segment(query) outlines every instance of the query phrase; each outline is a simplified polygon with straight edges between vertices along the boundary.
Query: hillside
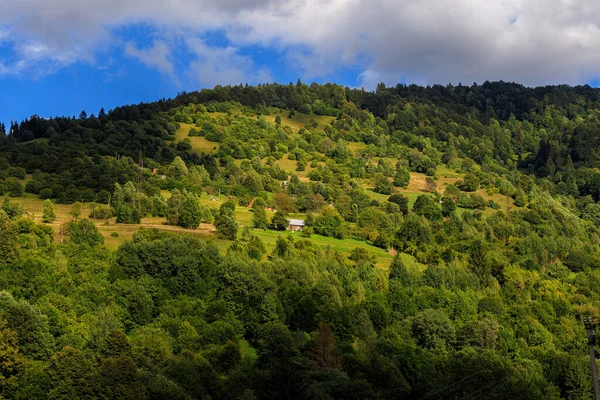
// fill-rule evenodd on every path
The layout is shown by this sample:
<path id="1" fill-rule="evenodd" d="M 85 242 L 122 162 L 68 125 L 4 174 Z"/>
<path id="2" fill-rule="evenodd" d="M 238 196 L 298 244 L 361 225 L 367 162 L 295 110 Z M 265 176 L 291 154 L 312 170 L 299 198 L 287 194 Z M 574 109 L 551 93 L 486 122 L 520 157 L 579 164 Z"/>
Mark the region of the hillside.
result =
<path id="1" fill-rule="evenodd" d="M 0 133 L 0 194 L 4 197 L 0 218 L 0 341 L 7 349 L 6 398 L 53 398 L 62 393 L 108 398 L 339 399 L 350 398 L 459 399 L 484 391 L 489 399 L 585 399 L 592 395 L 583 316 L 600 316 L 600 141 L 600 89 L 562 86 L 535 88 L 500 82 L 469 86 L 379 86 L 375 92 L 299 82 L 295 85 L 235 86 L 181 94 L 175 99 L 122 107 L 87 117 L 44 119 L 34 116 Z M 287 230 L 290 219 L 305 221 L 302 231 Z"/>

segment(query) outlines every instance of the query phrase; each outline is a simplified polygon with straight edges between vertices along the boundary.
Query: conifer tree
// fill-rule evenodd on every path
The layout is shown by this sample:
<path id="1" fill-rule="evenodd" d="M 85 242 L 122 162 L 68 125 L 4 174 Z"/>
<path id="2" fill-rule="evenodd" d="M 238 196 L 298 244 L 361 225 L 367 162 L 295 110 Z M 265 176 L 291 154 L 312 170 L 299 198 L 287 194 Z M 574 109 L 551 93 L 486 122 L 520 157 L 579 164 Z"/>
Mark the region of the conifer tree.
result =
<path id="1" fill-rule="evenodd" d="M 48 199 L 45 199 L 43 203 L 43 212 L 42 221 L 45 223 L 51 223 L 55 221 L 56 220 L 56 216 L 54 206 L 52 202 Z"/>

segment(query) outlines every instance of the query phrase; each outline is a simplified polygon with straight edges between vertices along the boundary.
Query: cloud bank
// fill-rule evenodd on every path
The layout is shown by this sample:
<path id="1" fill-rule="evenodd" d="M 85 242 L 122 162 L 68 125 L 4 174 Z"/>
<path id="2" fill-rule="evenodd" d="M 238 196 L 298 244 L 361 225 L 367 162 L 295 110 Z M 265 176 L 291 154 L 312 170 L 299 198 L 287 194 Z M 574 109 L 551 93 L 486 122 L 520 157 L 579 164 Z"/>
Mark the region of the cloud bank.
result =
<path id="1" fill-rule="evenodd" d="M 260 46 L 277 52 L 286 66 L 304 79 L 329 78 L 341 69 L 351 67 L 358 71 L 356 86 L 374 87 L 377 82 L 466 83 L 494 80 L 518 81 L 528 85 L 585 83 L 600 76 L 600 2 L 593 0 L 309 0 L 199 0 L 18 0 L 0 0 L 0 46 L 12 46 L 14 53 L 10 61 L 0 59 L 0 75 L 18 74 L 43 65 L 52 70 L 76 62 L 95 63 L 97 54 L 108 47 L 115 48 L 175 79 L 180 75 L 192 76 L 201 85 L 253 83 L 272 79 L 270 71 L 242 52 L 245 47 Z M 141 45 L 119 36 L 119 29 L 135 24 L 147 24 L 166 36 Z M 183 70 L 179 70 L 173 60 L 177 44 L 181 42 L 194 57 Z M 223 46 L 208 45 L 203 36 L 211 30 L 223 31 L 229 43 Z"/>

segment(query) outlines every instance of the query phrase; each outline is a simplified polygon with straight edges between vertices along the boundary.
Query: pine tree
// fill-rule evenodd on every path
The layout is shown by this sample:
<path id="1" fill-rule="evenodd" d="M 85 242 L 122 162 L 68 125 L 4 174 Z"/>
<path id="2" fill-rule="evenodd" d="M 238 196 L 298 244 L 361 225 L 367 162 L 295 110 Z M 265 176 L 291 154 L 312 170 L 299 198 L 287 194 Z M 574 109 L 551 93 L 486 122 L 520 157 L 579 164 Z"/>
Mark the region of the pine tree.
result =
<path id="1" fill-rule="evenodd" d="M 403 284 L 409 286 L 412 282 L 412 278 L 410 274 L 404 264 L 400 256 L 396 256 L 392 262 L 390 266 L 389 273 L 389 280 L 397 280 Z"/>
<path id="2" fill-rule="evenodd" d="M 81 203 L 77 202 L 72 205 L 70 212 L 70 214 L 73 218 L 73 220 L 77 220 L 80 216 L 82 207 Z"/>
<path id="3" fill-rule="evenodd" d="M 42 221 L 45 223 L 51 223 L 55 221 L 56 220 L 56 216 L 53 203 L 48 199 L 45 199 L 43 203 L 43 214 Z"/>

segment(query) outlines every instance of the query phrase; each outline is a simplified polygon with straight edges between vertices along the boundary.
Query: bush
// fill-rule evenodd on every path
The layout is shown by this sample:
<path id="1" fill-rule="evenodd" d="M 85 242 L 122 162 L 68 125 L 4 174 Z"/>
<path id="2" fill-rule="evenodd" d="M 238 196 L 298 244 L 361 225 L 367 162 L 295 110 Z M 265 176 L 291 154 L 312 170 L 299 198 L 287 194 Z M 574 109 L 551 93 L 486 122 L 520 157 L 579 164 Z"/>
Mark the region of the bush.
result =
<path id="1" fill-rule="evenodd" d="M 2 210 L 8 215 L 9 219 L 14 220 L 18 219 L 24 214 L 24 210 L 21 204 L 18 202 L 10 200 L 6 197 L 2 205 Z"/>
<path id="2" fill-rule="evenodd" d="M 32 180 L 25 185 L 25 191 L 26 193 L 39 194 L 39 193 L 42 188 L 42 183 L 38 181 Z"/>
<path id="3" fill-rule="evenodd" d="M 274 228 L 276 230 L 281 231 L 285 230 L 288 226 L 288 221 L 287 216 L 284 212 L 280 211 L 277 211 L 271 220 L 271 224 Z"/>
<path id="4" fill-rule="evenodd" d="M 410 173 L 407 169 L 403 168 L 401 168 L 396 171 L 393 181 L 394 186 L 401 187 L 407 187 L 410 182 Z"/>
<path id="5" fill-rule="evenodd" d="M 479 195 L 475 194 L 470 194 L 469 196 L 463 195 L 459 198 L 458 206 L 469 209 L 478 209 L 482 210 L 485 209 L 487 203 L 483 197 Z"/>
<path id="6" fill-rule="evenodd" d="M 100 245 L 104 243 L 104 239 L 93 222 L 86 219 L 78 221 L 72 221 L 65 224 L 62 230 L 68 236 L 69 236 L 72 243 L 81 245 L 82 244 L 90 245 L 91 246 Z"/>
<path id="7" fill-rule="evenodd" d="M 434 198 L 429 195 L 419 195 L 413 206 L 413 211 L 415 214 L 423 216 L 430 220 L 436 220 L 442 218 L 442 213 Z"/>
<path id="8" fill-rule="evenodd" d="M 102 220 L 106 220 L 112 218 L 114 215 L 113 211 L 110 207 L 104 206 L 94 205 L 91 210 L 88 217 L 91 219 Z"/>
<path id="9" fill-rule="evenodd" d="M 401 214 L 407 215 L 409 211 L 408 202 L 408 198 L 403 195 L 399 193 L 397 193 L 392 195 L 388 198 L 388 202 L 394 203 L 398 205 L 399 207 L 399 211 L 403 213 Z"/>
<path id="10" fill-rule="evenodd" d="M 343 239 L 345 235 L 344 227 L 342 218 L 337 211 L 331 209 L 327 209 L 315 219 L 314 228 L 315 233 L 325 236 L 334 237 L 339 239 Z"/>
<path id="11" fill-rule="evenodd" d="M 52 189 L 48 188 L 45 188 L 39 191 L 38 197 L 43 200 L 49 199 L 52 198 Z"/>
<path id="12" fill-rule="evenodd" d="M 23 194 L 23 187 L 20 182 L 15 179 L 9 179 L 5 182 L 6 190 L 6 191 L 10 197 L 21 197 Z"/>
<path id="13" fill-rule="evenodd" d="M 472 192 L 478 190 L 480 185 L 480 181 L 478 177 L 473 173 L 467 173 L 463 179 L 456 182 L 456 185 L 460 190 L 468 192 Z"/>

